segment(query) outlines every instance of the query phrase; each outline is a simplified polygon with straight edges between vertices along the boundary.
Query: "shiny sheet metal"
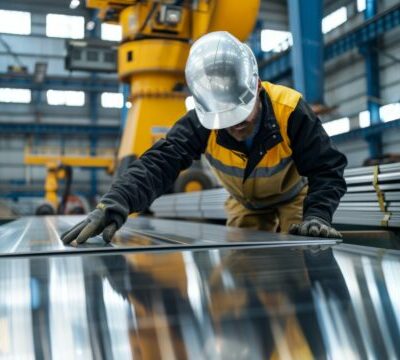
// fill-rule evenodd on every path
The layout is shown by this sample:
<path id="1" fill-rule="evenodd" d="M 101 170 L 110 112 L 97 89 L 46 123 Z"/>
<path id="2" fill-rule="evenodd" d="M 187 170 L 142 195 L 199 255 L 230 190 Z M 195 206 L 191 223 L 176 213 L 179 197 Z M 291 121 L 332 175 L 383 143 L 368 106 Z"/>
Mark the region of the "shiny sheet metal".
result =
<path id="1" fill-rule="evenodd" d="M 56 216 L 54 217 L 27 217 L 0 227 L 0 256 L 47 254 L 52 253 L 73 253 L 77 251 L 82 252 L 105 251 L 158 249 L 179 247 L 209 247 L 261 245 L 265 244 L 282 246 L 286 245 L 323 244 L 328 245 L 335 244 L 337 240 L 317 239 L 239 229 L 235 228 L 228 228 L 224 226 L 144 218 L 129 219 L 110 244 L 105 244 L 100 235 L 79 246 L 73 245 L 64 246 L 59 235 L 84 218 L 79 216 Z"/>
<path id="2" fill-rule="evenodd" d="M 400 252 L 377 249 L 337 245 L 333 247 L 308 246 L 289 248 L 204 249 L 155 253 L 102 254 L 0 259 L 0 358 L 15 359 L 195 359 L 393 359 L 400 358 Z"/>

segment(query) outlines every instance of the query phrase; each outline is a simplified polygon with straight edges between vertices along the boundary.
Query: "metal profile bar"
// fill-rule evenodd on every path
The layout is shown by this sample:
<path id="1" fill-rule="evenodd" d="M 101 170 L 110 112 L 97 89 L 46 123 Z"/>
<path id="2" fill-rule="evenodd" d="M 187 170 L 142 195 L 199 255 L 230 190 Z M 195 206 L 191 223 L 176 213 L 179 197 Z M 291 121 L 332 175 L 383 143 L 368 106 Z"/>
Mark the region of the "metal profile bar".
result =
<path id="1" fill-rule="evenodd" d="M 374 184 L 374 167 L 350 169 L 345 172 L 345 179 L 348 185 L 348 191 L 341 201 L 335 214 L 334 221 L 339 224 L 347 217 L 346 224 L 366 224 L 371 220 L 379 226 L 383 220 L 390 226 L 400 227 L 400 163 L 379 166 L 378 183 L 380 193 L 383 197 L 378 197 Z M 173 194 L 164 196 L 156 200 L 150 208 L 158 217 L 179 218 L 221 219 L 226 219 L 226 214 L 224 210 L 224 204 L 228 196 L 226 189 L 216 189 L 188 194 Z"/>

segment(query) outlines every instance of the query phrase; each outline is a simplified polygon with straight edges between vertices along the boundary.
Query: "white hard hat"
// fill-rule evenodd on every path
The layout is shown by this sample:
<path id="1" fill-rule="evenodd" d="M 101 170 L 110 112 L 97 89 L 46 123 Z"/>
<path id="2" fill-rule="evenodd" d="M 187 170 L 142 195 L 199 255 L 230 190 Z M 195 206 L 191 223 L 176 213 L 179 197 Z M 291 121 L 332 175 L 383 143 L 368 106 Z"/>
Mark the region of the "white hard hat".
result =
<path id="1" fill-rule="evenodd" d="M 255 57 L 251 49 L 229 33 L 224 31 L 208 33 L 196 41 L 191 48 L 185 70 L 186 80 L 194 99 L 195 110 L 202 125 L 209 129 L 221 129 L 233 126 L 245 120 L 253 110 L 256 102 L 258 85 L 258 69 Z"/>

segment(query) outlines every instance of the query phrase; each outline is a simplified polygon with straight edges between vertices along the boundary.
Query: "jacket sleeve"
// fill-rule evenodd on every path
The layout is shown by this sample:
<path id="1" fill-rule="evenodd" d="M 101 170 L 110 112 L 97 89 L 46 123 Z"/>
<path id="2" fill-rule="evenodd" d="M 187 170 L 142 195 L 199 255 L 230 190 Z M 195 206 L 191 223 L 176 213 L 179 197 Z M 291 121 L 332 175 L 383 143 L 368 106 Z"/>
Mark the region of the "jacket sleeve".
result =
<path id="1" fill-rule="evenodd" d="M 167 192 L 172 186 L 181 171 L 188 168 L 192 164 L 193 160 L 198 160 L 205 149 L 208 139 L 210 131 L 204 128 L 200 123 L 194 111 L 190 111 L 173 126 L 165 138 L 158 141 L 138 159 L 132 162 L 125 172 L 114 181 L 109 191 L 102 197 L 101 202 L 104 206 L 111 216 L 118 215 L 114 217 L 125 219 L 130 213 L 144 211 L 158 197 Z"/>
<path id="2" fill-rule="evenodd" d="M 304 202 L 303 218 L 314 216 L 319 217 L 331 223 L 333 214 L 336 210 L 341 198 L 346 192 L 346 183 L 343 175 L 347 162 L 345 155 L 338 151 L 327 134 L 322 125 L 320 120 L 306 103 L 302 98 L 289 118 L 288 133 L 291 143 L 293 159 L 300 174 L 308 178 L 309 188 L 307 196 Z"/>

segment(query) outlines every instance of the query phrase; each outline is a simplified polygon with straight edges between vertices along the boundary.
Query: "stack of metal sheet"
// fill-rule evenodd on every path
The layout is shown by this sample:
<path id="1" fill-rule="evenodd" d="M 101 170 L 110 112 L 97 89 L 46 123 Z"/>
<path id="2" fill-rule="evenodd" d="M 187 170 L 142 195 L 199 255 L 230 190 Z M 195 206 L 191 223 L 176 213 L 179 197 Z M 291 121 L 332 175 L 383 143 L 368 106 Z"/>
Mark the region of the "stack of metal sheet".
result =
<path id="1" fill-rule="evenodd" d="M 350 169 L 345 171 L 345 177 L 348 188 L 348 192 L 343 198 L 334 216 L 333 223 L 338 224 L 346 224 L 374 226 L 400 227 L 400 163 Z M 226 189 L 215 189 L 200 192 L 166 195 L 156 200 L 151 208 L 157 217 L 182 218 L 226 219 L 224 204 L 228 196 Z"/>
<path id="2" fill-rule="evenodd" d="M 224 189 L 215 189 L 198 192 L 185 193 L 166 195 L 158 199 L 152 204 L 151 209 L 157 217 L 174 218 L 193 218 L 216 219 L 226 219 L 226 214 L 224 210 L 224 204 L 228 196 L 228 192 Z"/>
<path id="3" fill-rule="evenodd" d="M 400 318 L 399 295 L 400 251 L 343 244 L 336 240 L 301 237 L 205 224 L 142 218 L 129 219 L 110 244 L 106 244 L 98 237 L 89 240 L 88 244 L 67 246 L 60 241 L 60 234 L 83 219 L 83 217 L 28 217 L 0 227 L 0 359 L 185 359 L 189 360 L 208 359 L 400 359 Z"/>
<path id="4" fill-rule="evenodd" d="M 400 163 L 391 164 L 350 169 L 345 171 L 345 176 L 348 189 L 347 193 L 343 198 L 334 216 L 334 223 L 341 224 L 350 224 L 376 226 L 400 227 Z"/>

